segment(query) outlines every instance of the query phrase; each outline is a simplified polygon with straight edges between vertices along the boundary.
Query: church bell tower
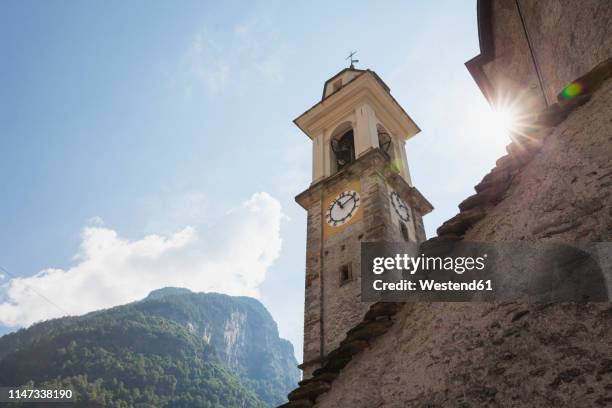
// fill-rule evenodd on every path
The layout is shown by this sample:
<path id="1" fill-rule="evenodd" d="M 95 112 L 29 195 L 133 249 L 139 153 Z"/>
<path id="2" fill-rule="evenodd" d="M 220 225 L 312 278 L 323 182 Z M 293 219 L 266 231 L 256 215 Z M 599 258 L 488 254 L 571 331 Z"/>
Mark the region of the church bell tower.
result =
<path id="1" fill-rule="evenodd" d="M 304 327 L 304 357 L 301 366 L 305 379 L 311 377 L 313 371 L 322 366 L 328 353 L 337 347 L 349 329 L 361 321 L 370 304 L 360 300 L 360 253 L 362 241 L 379 242 L 422 241 L 426 238 L 421 217 L 434 209 L 411 183 L 404 143 L 421 130 L 392 96 L 389 88 L 374 71 L 356 69 L 352 66 L 331 77 L 324 85 L 322 100 L 293 121 L 312 141 L 313 151 L 312 182 L 309 188 L 297 196 L 296 200 L 307 212 L 307 236 Z"/>

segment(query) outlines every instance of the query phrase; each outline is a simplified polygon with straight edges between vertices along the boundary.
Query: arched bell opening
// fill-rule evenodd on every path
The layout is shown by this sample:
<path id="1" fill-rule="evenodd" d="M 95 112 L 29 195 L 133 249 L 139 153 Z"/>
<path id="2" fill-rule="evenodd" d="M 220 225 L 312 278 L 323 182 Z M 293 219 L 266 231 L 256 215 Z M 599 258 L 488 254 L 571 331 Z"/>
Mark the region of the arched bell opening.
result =
<path id="1" fill-rule="evenodd" d="M 400 148 L 397 142 L 385 128 L 381 124 L 377 124 L 377 128 L 379 147 L 382 152 L 386 155 L 389 160 L 389 169 L 396 173 L 400 173 L 403 166 L 402 162 L 401 155 L 398 150 Z"/>
<path id="2" fill-rule="evenodd" d="M 349 122 L 345 122 L 337 127 L 335 131 L 332 134 L 330 141 L 333 160 L 331 161 L 335 167 L 333 173 L 340 171 L 355 160 L 355 155 L 354 132 L 352 126 Z"/>
<path id="3" fill-rule="evenodd" d="M 382 125 L 377 124 L 377 128 L 379 147 L 383 153 L 385 153 L 391 160 L 393 153 L 392 139 L 390 135 Z"/>

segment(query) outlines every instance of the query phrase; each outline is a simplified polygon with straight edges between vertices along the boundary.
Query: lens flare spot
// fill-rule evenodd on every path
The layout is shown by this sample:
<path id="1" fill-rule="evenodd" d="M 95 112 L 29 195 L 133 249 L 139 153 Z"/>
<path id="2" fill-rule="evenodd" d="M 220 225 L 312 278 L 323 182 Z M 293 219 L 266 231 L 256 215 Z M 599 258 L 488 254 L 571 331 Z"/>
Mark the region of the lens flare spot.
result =
<path id="1" fill-rule="evenodd" d="M 582 93 L 583 87 L 579 82 L 573 82 L 568 85 L 562 90 L 561 94 L 564 99 L 571 99 L 577 96 Z"/>
<path id="2" fill-rule="evenodd" d="M 388 165 L 388 170 L 394 173 L 400 173 L 401 165 L 399 161 L 397 160 L 391 160 Z"/>

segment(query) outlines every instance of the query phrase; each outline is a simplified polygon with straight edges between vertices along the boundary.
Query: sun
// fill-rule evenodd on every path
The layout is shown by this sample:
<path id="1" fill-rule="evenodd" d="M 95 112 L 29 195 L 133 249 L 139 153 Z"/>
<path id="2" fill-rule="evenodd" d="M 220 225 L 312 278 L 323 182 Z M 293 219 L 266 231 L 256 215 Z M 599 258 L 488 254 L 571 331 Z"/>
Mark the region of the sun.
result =
<path id="1" fill-rule="evenodd" d="M 477 151 L 489 155 L 503 155 L 507 145 L 513 141 L 516 134 L 520 133 L 521 127 L 519 116 L 516 109 L 520 107 L 515 104 L 497 102 L 492 106 L 485 101 L 480 101 L 473 103 L 471 107 L 467 112 L 469 113 L 463 120 L 463 130 L 466 136 L 465 142 L 470 143 L 470 150 Z"/>
<path id="2" fill-rule="evenodd" d="M 517 119 L 516 115 L 510 108 L 506 107 L 496 108 L 492 109 L 491 116 L 489 120 L 492 122 L 491 126 L 497 130 L 500 134 L 504 134 L 508 136 L 514 131 L 517 123 Z"/>
<path id="3" fill-rule="evenodd" d="M 498 103 L 495 106 L 486 108 L 486 112 L 483 112 L 482 119 L 485 123 L 484 126 L 490 134 L 492 136 L 502 138 L 506 140 L 511 137 L 512 133 L 515 133 L 518 129 L 518 116 L 512 107 L 507 104 Z"/>

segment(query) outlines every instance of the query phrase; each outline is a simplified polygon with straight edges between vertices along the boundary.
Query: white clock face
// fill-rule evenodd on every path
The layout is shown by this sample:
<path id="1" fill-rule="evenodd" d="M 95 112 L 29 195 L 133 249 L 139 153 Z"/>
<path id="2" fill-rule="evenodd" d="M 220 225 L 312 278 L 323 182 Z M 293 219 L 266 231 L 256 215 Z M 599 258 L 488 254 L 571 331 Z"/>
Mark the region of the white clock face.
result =
<path id="1" fill-rule="evenodd" d="M 402 221 L 407 222 L 410 220 L 409 209 L 405 202 L 402 200 L 396 192 L 390 192 L 390 199 L 392 206 L 399 217 Z"/>
<path id="2" fill-rule="evenodd" d="M 326 212 L 326 221 L 330 226 L 337 227 L 346 224 L 356 213 L 360 205 L 360 196 L 356 191 L 348 190 L 341 193 L 331 201 Z"/>

